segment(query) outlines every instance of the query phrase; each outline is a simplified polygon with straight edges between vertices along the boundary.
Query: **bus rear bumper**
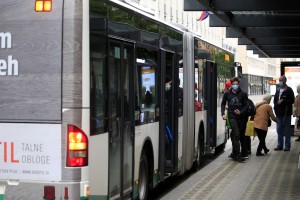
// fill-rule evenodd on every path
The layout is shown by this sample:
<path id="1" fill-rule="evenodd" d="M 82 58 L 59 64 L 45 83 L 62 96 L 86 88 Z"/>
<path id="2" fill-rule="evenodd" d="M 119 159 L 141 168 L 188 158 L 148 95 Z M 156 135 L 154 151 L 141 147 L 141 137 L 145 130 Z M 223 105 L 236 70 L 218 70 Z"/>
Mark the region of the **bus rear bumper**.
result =
<path id="1" fill-rule="evenodd" d="M 89 200 L 90 188 L 88 181 L 76 182 L 49 182 L 27 181 L 29 182 L 23 181 L 15 181 L 0 180 L 0 200 L 4 200 L 27 199 L 33 200 L 48 199 L 43 197 L 47 195 L 55 197 L 55 199 L 82 200 Z"/>

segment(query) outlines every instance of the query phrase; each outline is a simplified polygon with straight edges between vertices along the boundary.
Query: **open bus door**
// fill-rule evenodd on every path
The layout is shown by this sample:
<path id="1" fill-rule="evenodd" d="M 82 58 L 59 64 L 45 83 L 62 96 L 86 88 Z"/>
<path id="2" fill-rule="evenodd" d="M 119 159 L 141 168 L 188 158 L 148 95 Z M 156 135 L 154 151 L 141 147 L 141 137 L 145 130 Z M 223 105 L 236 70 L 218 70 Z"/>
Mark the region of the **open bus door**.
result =
<path id="1" fill-rule="evenodd" d="M 179 86 L 178 79 L 178 68 L 176 60 L 176 54 L 173 52 L 162 50 L 160 50 L 161 70 L 160 82 L 161 84 L 160 91 L 161 95 L 160 100 L 160 145 L 160 164 L 159 168 L 161 173 L 160 174 L 160 179 L 163 180 L 166 175 L 171 175 L 176 168 L 177 162 L 178 148 L 177 150 L 178 142 L 178 97 L 177 99 Z"/>
<path id="2" fill-rule="evenodd" d="M 206 125 L 207 129 L 208 137 L 206 137 L 207 141 L 206 142 L 208 145 L 208 151 L 210 147 L 215 147 L 217 142 L 217 64 L 207 60 L 205 63 L 205 84 L 206 84 L 204 88 L 206 96 L 207 114 L 207 121 L 206 119 L 207 124 Z"/>
<path id="3" fill-rule="evenodd" d="M 109 43 L 108 47 L 109 53 L 108 63 L 109 67 L 108 74 L 108 81 L 109 85 L 108 92 L 109 118 L 109 197 L 110 199 L 121 198 L 119 199 L 129 198 L 132 193 L 133 187 L 132 188 L 133 180 L 133 157 L 134 149 L 133 145 L 134 133 L 134 102 L 134 78 L 134 55 L 134 44 L 132 43 L 122 41 L 113 39 L 109 39 Z"/>

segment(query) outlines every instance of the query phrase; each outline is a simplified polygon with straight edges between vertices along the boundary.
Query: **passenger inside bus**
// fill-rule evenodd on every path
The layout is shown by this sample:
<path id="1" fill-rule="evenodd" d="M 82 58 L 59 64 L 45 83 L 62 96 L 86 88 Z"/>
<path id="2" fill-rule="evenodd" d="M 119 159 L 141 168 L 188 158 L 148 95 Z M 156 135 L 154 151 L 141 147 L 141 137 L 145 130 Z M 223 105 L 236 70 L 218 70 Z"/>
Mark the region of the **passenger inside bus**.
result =
<path id="1" fill-rule="evenodd" d="M 173 140 L 172 127 L 172 82 L 171 78 L 167 75 L 166 77 L 165 88 L 165 136 L 166 140 L 165 151 L 166 160 L 170 160 L 171 158 L 171 144 Z"/>

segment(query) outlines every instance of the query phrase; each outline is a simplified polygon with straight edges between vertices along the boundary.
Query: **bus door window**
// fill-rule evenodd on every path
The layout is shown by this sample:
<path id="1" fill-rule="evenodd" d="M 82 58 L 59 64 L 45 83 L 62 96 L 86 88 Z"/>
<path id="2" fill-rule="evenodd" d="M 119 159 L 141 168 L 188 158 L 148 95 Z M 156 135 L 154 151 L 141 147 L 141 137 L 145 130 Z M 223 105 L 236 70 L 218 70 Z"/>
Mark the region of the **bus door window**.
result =
<path id="1" fill-rule="evenodd" d="M 132 72 L 134 68 L 134 48 L 132 44 L 110 39 L 109 44 L 108 88 L 109 100 L 108 104 L 109 106 L 109 137 L 110 143 L 109 150 L 109 196 L 114 198 L 119 195 L 122 197 L 129 194 L 132 188 L 132 182 L 133 176 L 132 172 L 133 164 L 133 152 L 134 122 L 134 104 L 130 102 L 134 102 L 134 82 L 133 84 L 134 77 Z"/>
<path id="2" fill-rule="evenodd" d="M 165 74 L 166 72 L 165 79 L 165 126 L 166 142 L 165 151 L 165 160 L 166 164 L 172 164 L 173 153 L 174 137 L 174 99 L 175 95 L 174 94 L 177 81 L 173 81 L 174 72 L 174 54 L 172 53 L 166 52 L 165 66 L 166 68 Z"/>
<path id="3" fill-rule="evenodd" d="M 123 106 L 124 126 L 123 131 L 124 129 L 123 136 L 123 190 L 128 190 L 131 186 L 133 176 L 132 172 L 133 164 L 133 153 L 134 121 L 134 117 L 133 113 L 134 107 L 133 102 L 133 94 L 134 94 L 133 90 L 134 84 L 133 80 L 134 58 L 134 54 L 133 45 L 124 45 L 124 63 L 122 71 L 123 76 L 122 81 L 124 98 L 122 102 L 123 102 Z"/>
<path id="4" fill-rule="evenodd" d="M 206 66 L 205 64 L 207 60 L 211 60 L 212 56 L 211 52 L 214 51 L 211 45 L 201 40 L 195 38 L 194 43 L 195 48 L 194 52 L 195 58 L 195 81 L 198 85 L 198 92 L 197 90 L 198 96 L 197 101 L 200 103 L 201 109 L 206 109 L 207 103 L 205 100 L 207 98 L 206 94 L 207 86 L 205 85 L 206 79 L 204 75 L 204 71 Z"/>
<path id="5" fill-rule="evenodd" d="M 106 46 L 106 41 L 104 37 L 100 37 L 95 34 L 91 34 L 90 53 L 90 94 L 91 116 L 90 123 L 91 135 L 95 135 L 107 132 L 108 123 L 107 120 L 107 78 L 107 72 L 105 55 L 106 53 L 106 48 L 102 48 Z"/>
<path id="6" fill-rule="evenodd" d="M 179 117 L 183 116 L 183 83 L 184 85 L 183 78 L 183 62 L 182 57 L 178 57 L 180 58 L 178 62 L 178 68 L 179 66 L 178 75 L 178 85 L 177 83 L 178 87 L 178 115 Z"/>
<path id="7" fill-rule="evenodd" d="M 194 85 L 195 93 L 195 111 L 201 111 L 203 108 L 203 73 L 203 63 L 202 59 L 197 59 L 195 63 L 195 81 Z"/>

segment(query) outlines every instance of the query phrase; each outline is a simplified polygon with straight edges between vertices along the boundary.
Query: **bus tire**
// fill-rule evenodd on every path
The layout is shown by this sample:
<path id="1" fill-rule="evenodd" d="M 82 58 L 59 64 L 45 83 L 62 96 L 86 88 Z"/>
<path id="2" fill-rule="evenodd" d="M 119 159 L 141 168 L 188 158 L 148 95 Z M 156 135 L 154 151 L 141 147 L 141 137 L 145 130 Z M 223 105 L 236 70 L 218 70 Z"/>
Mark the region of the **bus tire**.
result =
<path id="1" fill-rule="evenodd" d="M 139 168 L 139 176 L 138 193 L 138 198 L 139 200 L 143 200 L 147 199 L 149 188 L 149 175 L 148 160 L 146 155 L 143 151 L 140 161 Z"/>
<path id="2" fill-rule="evenodd" d="M 199 134 L 198 139 L 197 151 L 197 155 L 196 159 L 194 163 L 194 167 L 196 171 L 200 169 L 201 165 L 203 164 L 204 156 L 204 136 L 202 130 Z"/>

